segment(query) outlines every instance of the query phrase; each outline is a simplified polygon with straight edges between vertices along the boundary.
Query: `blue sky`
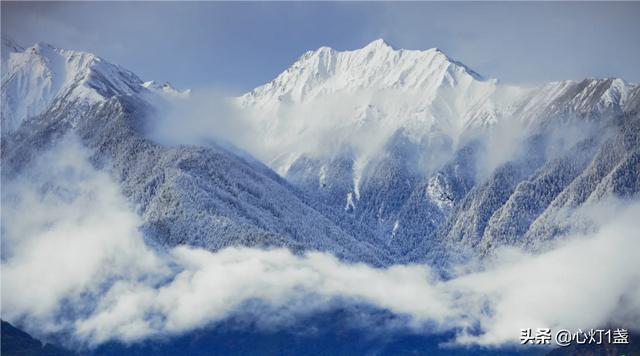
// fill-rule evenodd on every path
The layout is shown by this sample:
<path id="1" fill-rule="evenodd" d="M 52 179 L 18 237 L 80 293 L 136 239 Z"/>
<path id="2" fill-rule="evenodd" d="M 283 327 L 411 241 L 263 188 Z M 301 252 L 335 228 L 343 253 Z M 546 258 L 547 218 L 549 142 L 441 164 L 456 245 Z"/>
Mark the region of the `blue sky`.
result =
<path id="1" fill-rule="evenodd" d="M 509 83 L 538 83 L 542 81 L 591 77 L 622 77 L 632 82 L 640 82 L 640 20 L 640 2 L 616 3 L 532 3 L 518 2 L 502 3 L 454 2 L 405 3 L 391 2 L 296 3 L 152 2 L 14 3 L 2 1 L 2 32 L 25 46 L 40 41 L 65 48 L 91 51 L 132 70 L 145 80 L 169 81 L 180 88 L 215 88 L 240 93 L 271 80 L 305 51 L 327 45 L 339 50 L 356 49 L 377 38 L 383 38 L 395 48 L 424 49 L 436 47 L 482 74 Z"/>

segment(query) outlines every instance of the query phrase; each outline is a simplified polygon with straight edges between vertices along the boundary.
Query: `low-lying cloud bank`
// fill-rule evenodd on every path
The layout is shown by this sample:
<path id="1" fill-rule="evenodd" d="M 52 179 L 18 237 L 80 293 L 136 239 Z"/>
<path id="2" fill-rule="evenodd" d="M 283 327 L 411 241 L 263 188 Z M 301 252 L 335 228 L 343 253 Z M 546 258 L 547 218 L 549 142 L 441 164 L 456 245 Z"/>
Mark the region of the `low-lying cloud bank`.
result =
<path id="1" fill-rule="evenodd" d="M 607 326 L 640 329 L 640 220 L 640 203 L 610 203 L 593 218 L 600 223 L 600 229 L 588 236 L 575 236 L 553 250 L 539 256 L 505 248 L 490 264 L 471 269 L 450 280 L 440 280 L 427 265 L 401 265 L 380 269 L 361 264 L 342 263 L 331 255 L 317 252 L 298 257 L 285 250 L 230 248 L 215 253 L 181 246 L 166 252 L 156 251 L 146 245 L 138 227 L 141 223 L 119 192 L 119 187 L 106 173 L 97 171 L 88 163 L 87 153 L 74 139 L 68 139 L 37 162 L 28 173 L 11 182 L 2 182 L 2 318 L 17 323 L 36 335 L 58 332 L 70 332 L 77 343 L 91 347 L 110 340 L 132 342 L 159 335 L 183 333 L 227 318 L 242 311 L 244 303 L 257 299 L 285 313 L 310 312 L 337 299 L 369 304 L 406 316 L 410 327 L 458 331 L 455 344 L 499 345 L 518 343 L 520 328 L 585 329 Z"/>

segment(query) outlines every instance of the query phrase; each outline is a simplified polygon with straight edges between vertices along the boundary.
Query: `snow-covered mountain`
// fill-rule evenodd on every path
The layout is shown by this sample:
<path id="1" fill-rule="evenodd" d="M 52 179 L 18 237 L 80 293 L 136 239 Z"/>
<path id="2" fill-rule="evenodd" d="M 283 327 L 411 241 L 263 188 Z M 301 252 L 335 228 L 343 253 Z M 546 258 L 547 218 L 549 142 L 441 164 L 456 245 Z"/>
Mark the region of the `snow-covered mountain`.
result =
<path id="1" fill-rule="evenodd" d="M 251 110 L 265 136 L 267 150 L 273 155 L 268 158 L 277 171 L 286 174 L 294 161 L 305 155 L 324 155 L 327 150 L 318 142 L 330 137 L 338 145 L 353 144 L 361 140 L 368 142 L 356 144 L 357 154 L 365 159 L 381 146 L 397 131 L 403 129 L 414 141 L 431 134 L 445 133 L 449 136 L 457 136 L 465 127 L 489 123 L 497 116 L 493 101 L 500 101 L 494 96 L 498 82 L 493 79 L 486 79 L 462 64 L 453 60 L 437 49 L 423 50 L 395 50 L 379 38 L 359 50 L 341 52 L 325 47 L 305 53 L 293 65 L 270 82 L 242 96 L 239 100 L 242 107 Z M 308 142 L 302 150 L 297 146 L 300 141 Z"/>
<path id="2" fill-rule="evenodd" d="M 142 87 L 142 83 L 135 74 L 119 66 L 110 63 L 91 53 L 81 52 L 59 49 L 47 44 L 39 43 L 24 49 L 11 40 L 3 39 L 2 106 L 2 129 L 5 134 L 15 131 L 25 119 L 39 115 L 54 108 L 66 106 L 68 102 L 73 102 L 78 110 L 77 114 L 94 104 L 116 95 L 127 95 L 139 92 Z"/>
<path id="3" fill-rule="evenodd" d="M 333 151 L 322 146 L 328 140 L 339 146 L 354 146 L 359 156 L 372 155 L 400 130 L 414 142 L 443 135 L 455 142 L 476 128 L 495 124 L 500 120 L 512 117 L 527 124 L 552 116 L 583 115 L 613 112 L 620 114 L 634 86 L 621 79 L 615 79 L 553 82 L 536 87 L 521 87 L 498 84 L 497 79 L 486 79 L 463 64 L 450 58 L 437 48 L 422 51 L 414 50 L 394 49 L 379 38 L 361 49 L 341 52 L 325 47 L 306 53 L 272 81 L 238 98 L 239 105 L 252 111 L 256 124 L 263 133 L 268 154 L 265 158 L 275 170 L 285 175 L 297 159 L 303 156 L 321 156 Z"/>
<path id="4" fill-rule="evenodd" d="M 132 72 L 109 62 L 91 53 L 60 49 L 44 43 L 38 43 L 25 49 L 12 40 L 2 37 L 2 132 L 9 133 L 15 131 L 23 121 L 52 109 L 72 106 L 77 110 L 76 117 L 92 105 L 114 96 L 136 94 L 148 90 L 157 94 L 172 97 L 188 97 L 190 90 L 177 90 L 168 83 L 160 84 L 152 80 L 144 83 Z M 74 117 L 67 115 L 74 125 Z"/>
<path id="5" fill-rule="evenodd" d="M 8 71 L 3 73 L 2 90 L 2 174 L 4 179 L 13 179 L 20 176 L 34 158 L 69 134 L 77 135 L 92 153 L 92 160 L 98 168 L 105 169 L 121 184 L 122 190 L 144 220 L 142 229 L 153 244 L 160 246 L 191 245 L 215 250 L 234 245 L 273 247 L 288 247 L 295 251 L 316 250 L 330 251 L 341 258 L 381 265 L 392 261 L 387 252 L 366 241 L 362 241 L 342 227 L 355 225 L 336 222 L 326 216 L 292 186 L 268 168 L 254 160 L 249 160 L 218 145 L 166 147 L 147 139 L 147 125 L 163 106 L 154 106 L 164 96 L 188 98 L 188 92 L 180 92 L 166 85 L 157 87 L 153 82 L 144 83 L 132 73 L 91 54 L 58 49 L 40 43 L 21 52 L 8 52 Z"/>
<path id="6" fill-rule="evenodd" d="M 637 110 L 639 88 L 620 79 L 594 79 L 560 81 L 531 87 L 500 85 L 496 79 L 487 79 L 435 48 L 423 51 L 394 49 L 380 39 L 360 49 L 342 52 L 326 47 L 306 53 L 272 81 L 240 97 L 237 104 L 251 112 L 257 129 L 263 133 L 264 160 L 293 184 L 321 202 L 354 216 L 356 220 L 375 228 L 380 239 L 398 254 L 410 256 L 409 260 L 421 259 L 443 241 L 476 249 L 481 240 L 482 250 L 504 244 L 516 244 L 524 236 L 540 236 L 541 225 L 549 229 L 548 238 L 567 230 L 550 228 L 549 215 L 557 217 L 554 207 L 580 177 L 601 159 L 599 154 L 608 141 L 604 137 L 622 142 L 619 136 L 632 134 L 622 152 L 637 152 L 638 147 L 632 126 Z M 626 175 L 635 178 L 625 182 L 627 195 L 636 196 L 639 167 L 627 162 Z M 633 158 L 633 154 L 606 158 L 608 167 Z M 584 189 L 593 190 L 603 177 L 598 177 Z"/>
<path id="7" fill-rule="evenodd" d="M 143 230 L 152 242 L 162 246 L 187 244 L 215 250 L 231 245 L 286 246 L 296 251 L 324 250 L 348 260 L 384 265 L 395 262 L 455 260 L 457 253 L 489 254 L 495 247 L 507 244 L 537 249 L 581 223 L 576 210 L 611 197 L 636 199 L 640 190 L 640 88 L 617 78 L 554 82 L 535 87 L 508 86 L 484 77 L 438 50 L 395 50 L 380 39 L 358 50 L 339 52 L 327 47 L 308 52 L 272 81 L 234 100 L 260 135 L 254 138 L 260 150 L 250 151 L 267 165 L 221 145 L 167 147 L 150 139 L 145 129 L 164 108 L 149 98 L 190 100 L 190 94 L 153 81 L 143 82 L 136 75 L 93 54 L 63 50 L 42 43 L 25 49 L 3 38 L 2 71 L 2 176 L 9 179 L 18 176 L 31 160 L 63 136 L 75 133 L 92 153 L 95 166 L 107 170 L 121 183 L 122 190 L 144 219 Z"/>

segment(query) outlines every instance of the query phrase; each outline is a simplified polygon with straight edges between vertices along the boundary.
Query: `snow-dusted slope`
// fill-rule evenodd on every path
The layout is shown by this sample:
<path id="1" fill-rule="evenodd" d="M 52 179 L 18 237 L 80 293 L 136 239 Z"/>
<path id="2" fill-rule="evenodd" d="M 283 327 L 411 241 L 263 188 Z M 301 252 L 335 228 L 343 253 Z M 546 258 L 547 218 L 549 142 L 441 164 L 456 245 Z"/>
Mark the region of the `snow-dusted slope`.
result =
<path id="1" fill-rule="evenodd" d="M 91 53 L 61 49 L 44 43 L 39 43 L 25 49 L 10 39 L 2 37 L 2 114 L 1 121 L 3 134 L 8 134 L 16 130 L 23 121 L 41 114 L 48 110 L 65 110 L 72 107 L 77 112 L 69 112 L 68 119 L 73 124 L 82 111 L 92 105 L 117 95 L 130 95 L 143 92 L 147 90 L 162 95 L 174 97 L 185 97 L 189 95 L 189 90 L 180 91 L 172 87 L 167 83 L 160 85 L 153 81 L 143 82 L 132 72 L 109 62 Z"/>
<path id="2" fill-rule="evenodd" d="M 636 86 L 628 83 L 619 78 L 598 79 L 590 78 L 581 81 L 569 80 L 548 83 L 533 89 L 515 100 L 516 104 L 511 115 L 521 121 L 531 123 L 542 120 L 556 120 L 569 119 L 577 117 L 596 117 L 610 115 L 621 114 L 628 101 L 630 94 Z"/>
<path id="3" fill-rule="evenodd" d="M 215 250 L 230 246 L 287 247 L 295 251 L 317 250 L 328 251 L 341 258 L 383 265 L 391 262 L 388 252 L 366 241 L 358 240 L 360 236 L 342 228 L 342 224 L 327 217 L 286 181 L 257 161 L 242 157 L 218 145 L 169 147 L 150 141 L 144 127 L 167 105 L 157 105 L 157 98 L 178 96 L 188 100 L 188 92 L 180 92 L 166 85 L 159 86 L 152 82 L 142 83 L 135 75 L 92 54 L 58 49 L 44 45 L 36 45 L 21 52 L 14 52 L 9 55 L 9 71 L 3 79 L 2 93 L 3 119 L 9 129 L 3 132 L 1 153 L 3 179 L 23 179 L 20 175 L 35 158 L 65 136 L 77 136 L 90 151 L 92 160 L 98 168 L 107 170 L 120 184 L 123 193 L 142 216 L 144 234 L 157 246 L 172 246 L 184 244 Z"/>
<path id="4" fill-rule="evenodd" d="M 340 52 L 328 47 L 322 47 L 315 51 L 309 51 L 302 56 L 288 69 L 271 82 L 252 91 L 244 97 L 247 101 L 255 101 L 264 106 L 270 106 L 279 100 L 300 103 L 316 99 L 322 95 L 337 93 L 350 93 L 371 89 L 394 89 L 419 90 L 423 92 L 424 101 L 432 101 L 440 88 L 456 86 L 468 87 L 485 81 L 481 76 L 460 63 L 453 61 L 437 48 L 422 51 L 418 50 L 395 50 L 381 39 L 379 39 L 358 50 Z"/>
<path id="5" fill-rule="evenodd" d="M 619 79 L 568 80 L 527 87 L 503 85 L 492 79 L 488 80 L 436 49 L 421 51 L 394 49 L 380 39 L 359 50 L 341 52 L 325 47 L 308 52 L 272 81 L 240 97 L 238 103 L 250 112 L 263 141 L 263 149 L 258 154 L 273 168 L 306 193 L 374 228 L 382 241 L 399 254 L 408 254 L 411 260 L 420 259 L 436 250 L 438 241 L 445 240 L 475 248 L 481 242 L 483 252 L 500 244 L 515 244 L 531 228 L 540 230 L 539 215 L 549 221 L 547 210 L 555 198 L 571 187 L 571 181 L 582 174 L 600 148 L 601 141 L 592 136 L 618 130 L 613 124 L 637 105 L 638 87 Z M 561 152 L 549 153 L 557 139 L 567 141 Z M 626 172 L 637 177 L 638 171 Z M 574 142 L 579 136 L 584 143 Z"/>
<path id="6" fill-rule="evenodd" d="M 341 52 L 325 47 L 305 53 L 289 68 L 271 82 L 255 89 L 239 98 L 240 105 L 250 111 L 265 139 L 266 159 L 278 171 L 285 174 L 295 160 L 304 155 L 316 156 L 325 154 L 327 141 L 338 146 L 349 145 L 356 149 L 355 154 L 364 159 L 373 154 L 397 131 L 402 129 L 416 142 L 425 136 L 442 133 L 456 137 L 470 124 L 481 125 L 495 119 L 495 105 L 491 101 L 497 85 L 497 80 L 484 78 L 462 64 L 451 59 L 438 49 L 420 50 L 395 50 L 382 40 L 376 40 L 361 49 Z"/>
<path id="7" fill-rule="evenodd" d="M 94 161 L 119 179 L 125 194 L 140 208 L 146 234 L 162 245 L 188 244 L 216 249 L 231 245 L 287 246 L 295 250 L 321 249 L 350 260 L 383 264 L 401 261 L 446 261 L 457 248 L 467 248 L 484 255 L 499 245 L 510 244 L 537 248 L 568 230 L 574 223 L 573 210 L 613 197 L 636 199 L 640 190 L 640 145 L 638 139 L 639 87 L 617 79 L 591 79 L 554 82 L 535 87 L 504 86 L 485 78 L 436 49 L 421 51 L 396 50 L 378 39 L 360 50 L 341 52 L 325 47 L 307 53 L 273 81 L 234 100 L 249 116 L 257 134 L 254 154 L 278 171 L 287 181 L 259 163 L 220 147 L 168 147 L 149 141 L 141 130 L 154 114 L 149 96 L 190 100 L 189 94 L 152 81 L 144 83 L 132 73 L 91 54 L 58 49 L 43 44 L 24 49 L 11 41 L 3 41 L 2 64 L 2 175 L 8 178 L 59 137 L 73 131 L 95 152 Z"/>
<path id="8" fill-rule="evenodd" d="M 558 81 L 534 87 L 500 85 L 496 79 L 487 79 L 461 63 L 450 58 L 439 49 L 417 50 L 394 49 L 379 38 L 361 49 L 340 52 L 326 46 L 306 53 L 272 81 L 245 94 L 238 99 L 239 104 L 250 112 L 264 141 L 263 159 L 284 176 L 295 160 L 306 155 L 314 156 L 325 155 L 347 145 L 355 149 L 356 158 L 374 155 L 399 129 L 415 142 L 443 134 L 454 142 L 476 128 L 494 124 L 505 119 L 534 124 L 542 118 L 620 112 L 634 86 L 621 79 L 595 79 Z M 331 144 L 332 150 L 326 150 L 326 144 Z"/>
<path id="9" fill-rule="evenodd" d="M 2 128 L 5 133 L 13 132 L 24 120 L 72 102 L 79 107 L 85 107 L 115 95 L 124 95 L 140 92 L 142 83 L 135 74 L 119 66 L 107 62 L 94 54 L 60 49 L 47 44 L 39 43 L 23 50 L 18 45 L 8 49 L 6 69 L 2 74 Z"/>

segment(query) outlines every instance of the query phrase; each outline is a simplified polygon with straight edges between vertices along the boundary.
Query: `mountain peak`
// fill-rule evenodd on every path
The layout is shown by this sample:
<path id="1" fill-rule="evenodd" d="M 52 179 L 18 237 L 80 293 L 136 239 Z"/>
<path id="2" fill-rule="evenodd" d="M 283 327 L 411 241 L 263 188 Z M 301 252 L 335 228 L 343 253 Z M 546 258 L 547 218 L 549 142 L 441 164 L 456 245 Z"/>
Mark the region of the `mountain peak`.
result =
<path id="1" fill-rule="evenodd" d="M 371 42 L 364 47 L 364 48 L 371 49 L 393 49 L 384 39 L 380 38 Z"/>
<path id="2" fill-rule="evenodd" d="M 116 65 L 103 60 L 92 53 L 60 49 L 46 43 L 39 42 L 19 52 L 3 53 L 2 70 L 3 87 L 1 124 L 3 133 L 10 133 L 19 127 L 26 119 L 40 115 L 46 110 L 50 110 L 53 104 L 60 106 L 75 102 L 78 106 L 87 106 L 115 95 L 128 95 L 142 90 L 141 86 L 142 82 L 132 73 Z M 3 39 L 3 48 L 12 44 L 9 39 Z M 22 83 L 31 83 L 27 88 Z"/>
<path id="3" fill-rule="evenodd" d="M 483 77 L 463 64 L 450 58 L 439 49 L 415 50 L 393 49 L 384 39 L 376 39 L 360 49 L 348 51 L 337 51 L 329 47 L 321 47 L 314 51 L 306 52 L 290 67 L 269 83 L 253 90 L 247 97 L 262 97 L 267 102 L 303 102 L 319 96 L 336 93 L 347 94 L 365 91 L 394 90 L 407 90 L 420 92 L 423 97 L 431 97 L 441 88 L 462 86 L 466 88 L 472 82 L 487 82 Z"/>
<path id="4" fill-rule="evenodd" d="M 288 151 L 279 148 L 306 146 L 302 142 L 313 142 L 329 128 L 339 133 L 335 139 L 341 142 L 364 142 L 363 135 L 375 132 L 376 147 L 380 147 L 397 132 L 401 131 L 412 138 L 418 139 L 439 131 L 456 139 L 469 122 L 486 123 L 495 117 L 491 104 L 484 105 L 496 89 L 496 81 L 485 80 L 465 66 L 449 58 L 437 48 L 422 50 L 394 49 L 382 39 L 378 39 L 359 49 L 347 51 L 336 51 L 326 47 L 306 53 L 272 81 L 255 89 L 239 98 L 239 105 L 249 110 L 269 141 L 265 160 L 281 173 L 289 170 L 294 159 L 303 154 L 316 154 L 313 148 Z M 355 149 L 362 155 L 371 154 L 376 148 L 370 149 L 363 146 Z M 328 111 L 316 117 L 316 110 L 324 110 Z"/>
<path id="5" fill-rule="evenodd" d="M 189 89 L 183 90 L 179 90 L 174 87 L 169 82 L 159 83 L 153 80 L 142 83 L 142 86 L 148 89 L 157 93 L 164 94 L 174 97 L 188 97 L 192 91 Z"/>
<path id="6" fill-rule="evenodd" d="M 31 54 L 40 55 L 46 57 L 50 57 L 54 55 L 61 52 L 61 50 L 57 48 L 50 44 L 43 42 L 38 42 L 30 47 L 26 48 L 24 52 Z"/>
<path id="7" fill-rule="evenodd" d="M 37 42 L 32 46 L 29 48 L 42 49 L 53 50 L 57 49 L 57 48 L 50 44 L 45 42 Z"/>

